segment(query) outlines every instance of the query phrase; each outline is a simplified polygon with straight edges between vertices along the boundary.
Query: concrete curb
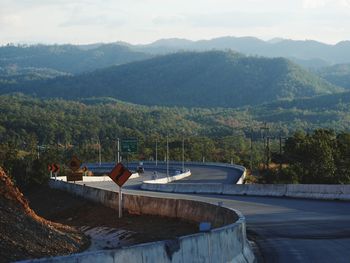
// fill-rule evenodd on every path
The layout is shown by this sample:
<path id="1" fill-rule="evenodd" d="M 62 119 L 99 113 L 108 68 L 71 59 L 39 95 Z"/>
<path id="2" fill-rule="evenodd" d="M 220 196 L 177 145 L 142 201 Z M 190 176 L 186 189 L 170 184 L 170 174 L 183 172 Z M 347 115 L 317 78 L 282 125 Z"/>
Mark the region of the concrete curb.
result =
<path id="1" fill-rule="evenodd" d="M 75 262 L 137 262 L 145 263 L 162 262 L 175 262 L 179 263 L 186 262 L 202 262 L 206 263 L 227 262 L 248 263 L 255 262 L 255 258 L 250 246 L 246 238 L 246 228 L 244 215 L 232 209 L 198 201 L 179 199 L 158 198 L 152 197 L 124 194 L 123 197 L 124 208 L 128 210 L 132 213 L 141 214 L 148 214 L 175 217 L 175 218 L 191 220 L 197 222 L 210 222 L 214 226 L 222 225 L 207 232 L 201 232 L 196 234 L 180 237 L 175 240 L 171 240 L 154 242 L 132 246 L 120 249 L 82 253 L 65 256 L 23 261 L 24 262 Z M 118 204 L 117 193 L 100 189 L 58 181 L 50 180 L 50 186 L 54 188 L 64 190 L 87 199 L 97 202 L 109 207 L 117 208 Z"/>

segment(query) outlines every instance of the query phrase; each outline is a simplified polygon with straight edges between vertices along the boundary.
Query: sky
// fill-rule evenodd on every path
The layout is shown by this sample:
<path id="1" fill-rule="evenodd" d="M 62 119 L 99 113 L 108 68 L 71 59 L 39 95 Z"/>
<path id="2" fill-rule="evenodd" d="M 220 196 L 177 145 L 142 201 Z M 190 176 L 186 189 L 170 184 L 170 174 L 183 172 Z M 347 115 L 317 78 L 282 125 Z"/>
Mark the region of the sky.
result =
<path id="1" fill-rule="evenodd" d="M 11 43 L 43 43 L 47 44 L 62 43 L 85 44 L 89 43 L 122 41 L 134 44 L 146 44 L 162 38 L 184 38 L 193 40 L 208 39 L 224 36 L 253 36 L 266 40 L 276 37 L 299 40 L 312 39 L 331 44 L 350 39 L 350 0 L 0 0 L 0 45 Z"/>

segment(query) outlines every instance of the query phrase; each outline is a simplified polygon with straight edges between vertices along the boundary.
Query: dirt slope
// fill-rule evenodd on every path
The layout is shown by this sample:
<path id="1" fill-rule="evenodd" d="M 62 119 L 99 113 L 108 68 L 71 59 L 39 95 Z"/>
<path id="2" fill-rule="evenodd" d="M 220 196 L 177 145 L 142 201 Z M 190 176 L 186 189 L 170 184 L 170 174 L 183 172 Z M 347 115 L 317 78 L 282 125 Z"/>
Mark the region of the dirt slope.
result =
<path id="1" fill-rule="evenodd" d="M 81 251 L 88 246 L 89 241 L 82 233 L 71 227 L 51 222 L 38 216 L 29 206 L 27 201 L 19 190 L 14 185 L 10 179 L 0 167 L 0 262 L 6 262 L 23 259 L 35 258 L 49 256 L 68 254 Z"/>

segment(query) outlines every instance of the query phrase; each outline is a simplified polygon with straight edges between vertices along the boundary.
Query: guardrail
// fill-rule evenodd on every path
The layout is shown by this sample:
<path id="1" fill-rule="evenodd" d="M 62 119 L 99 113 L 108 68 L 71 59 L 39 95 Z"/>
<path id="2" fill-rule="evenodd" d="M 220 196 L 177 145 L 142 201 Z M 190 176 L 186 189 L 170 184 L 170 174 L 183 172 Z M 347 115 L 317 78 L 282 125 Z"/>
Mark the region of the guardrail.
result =
<path id="1" fill-rule="evenodd" d="M 164 262 L 199 262 L 208 263 L 225 262 L 250 263 L 255 261 L 255 257 L 247 240 L 246 235 L 246 230 L 245 219 L 241 213 L 232 209 L 203 202 L 180 199 L 159 198 L 127 194 L 123 194 L 123 207 L 131 213 L 165 216 L 189 220 L 196 222 L 210 222 L 214 228 L 206 232 L 179 237 L 179 239 L 154 242 L 127 247 L 120 249 L 82 253 L 65 256 L 24 261 L 25 262 L 49 262 L 53 263 L 64 262 L 72 263 L 85 262 L 139 262 L 143 263 Z M 50 187 L 67 191 L 76 195 L 102 204 L 112 208 L 118 208 L 117 193 L 105 190 L 59 181 L 50 180 Z"/>

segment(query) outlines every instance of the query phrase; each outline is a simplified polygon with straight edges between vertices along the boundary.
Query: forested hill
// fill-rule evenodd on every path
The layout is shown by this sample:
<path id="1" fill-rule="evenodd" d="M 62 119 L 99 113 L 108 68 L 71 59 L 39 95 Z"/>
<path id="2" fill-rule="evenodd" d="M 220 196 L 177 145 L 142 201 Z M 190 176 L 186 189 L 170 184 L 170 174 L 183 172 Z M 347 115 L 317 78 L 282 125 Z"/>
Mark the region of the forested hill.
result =
<path id="1" fill-rule="evenodd" d="M 157 57 L 147 60 L 130 63 L 72 77 L 62 77 L 47 81 L 30 83 L 7 89 L 1 89 L 2 93 L 10 91 L 18 91 L 43 97 L 59 97 L 67 99 L 72 99 L 92 97 L 110 97 L 129 102 L 146 105 L 180 106 L 191 107 L 236 107 L 246 105 L 254 105 L 285 98 L 291 99 L 341 91 L 341 88 L 334 86 L 285 59 L 281 58 L 273 58 L 247 57 L 233 52 L 212 51 L 200 53 L 192 52 L 179 53 Z"/>
<path id="2" fill-rule="evenodd" d="M 67 73 L 80 73 L 88 71 L 92 71 L 97 69 L 144 59 L 151 57 L 151 55 L 136 51 L 132 51 L 126 45 L 110 44 L 102 44 L 89 47 L 69 45 L 44 45 L 22 46 L 13 46 L 11 45 L 0 47 L 0 68 L 16 67 L 23 68 L 48 68 Z"/>
<path id="3" fill-rule="evenodd" d="M 350 64 L 339 64 L 328 67 L 325 67 L 321 69 L 319 69 L 317 73 L 323 78 L 330 82 L 334 84 L 345 88 L 349 90 L 350 90 Z"/>

